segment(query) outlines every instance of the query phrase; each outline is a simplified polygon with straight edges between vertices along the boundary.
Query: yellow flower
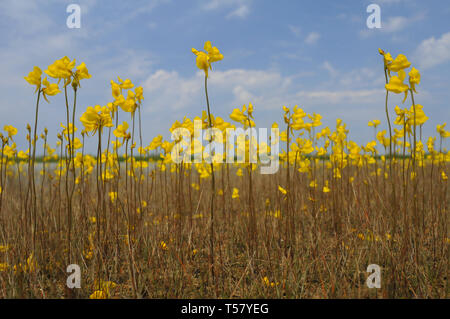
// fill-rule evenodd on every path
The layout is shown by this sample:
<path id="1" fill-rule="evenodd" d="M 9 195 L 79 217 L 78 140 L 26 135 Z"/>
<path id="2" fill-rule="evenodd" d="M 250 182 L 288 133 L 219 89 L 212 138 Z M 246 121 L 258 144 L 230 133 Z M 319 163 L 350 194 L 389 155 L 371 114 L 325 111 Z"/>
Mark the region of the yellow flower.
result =
<path id="1" fill-rule="evenodd" d="M 79 85 L 79 81 L 83 79 L 87 79 L 91 78 L 91 75 L 90 75 L 86 66 L 84 62 L 83 62 L 75 69 L 77 69 L 74 75 L 74 79 L 72 85 L 75 90 L 76 90 Z"/>
<path id="2" fill-rule="evenodd" d="M 369 121 L 368 124 L 369 127 L 375 127 L 375 128 L 379 126 L 381 122 L 379 121 L 381 120 L 372 120 L 374 121 Z"/>
<path id="3" fill-rule="evenodd" d="M 441 172 L 442 179 L 443 181 L 447 181 L 448 179 L 448 178 L 444 171 Z"/>
<path id="4" fill-rule="evenodd" d="M 411 63 L 407 60 L 406 56 L 402 54 L 399 54 L 394 61 L 393 61 L 387 65 L 387 67 L 390 71 L 399 72 L 399 71 L 404 69 L 410 67 Z"/>
<path id="5" fill-rule="evenodd" d="M 91 299 L 107 299 L 108 297 L 106 293 L 102 290 L 97 290 L 93 292 L 89 297 Z"/>
<path id="6" fill-rule="evenodd" d="M 196 65 L 197 67 L 205 72 L 206 77 L 208 77 L 208 72 L 210 64 L 209 63 L 209 58 L 207 54 L 201 51 L 198 51 L 193 48 L 192 47 L 192 52 L 197 56 L 196 61 Z"/>
<path id="7" fill-rule="evenodd" d="M 204 47 L 205 50 L 208 54 L 210 63 L 211 62 L 215 62 L 219 61 L 223 59 L 223 55 L 222 55 L 217 47 L 214 47 L 212 46 L 210 41 L 206 41 Z"/>
<path id="8" fill-rule="evenodd" d="M 384 60 L 384 64 L 386 68 L 387 68 L 387 67 L 393 60 L 393 59 L 390 53 L 386 53 L 381 49 L 379 49 L 379 53 L 382 55 L 383 55 Z"/>
<path id="9" fill-rule="evenodd" d="M 404 70 L 399 70 L 398 75 L 399 76 L 392 76 L 389 81 L 389 83 L 385 85 L 385 86 L 387 90 L 397 94 L 405 92 L 405 97 L 403 101 L 404 102 L 405 101 L 407 96 L 407 92 L 409 88 L 408 85 L 404 84 L 403 82 L 406 76 L 406 74 Z"/>
<path id="10" fill-rule="evenodd" d="M 118 138 L 124 138 L 128 135 L 127 131 L 129 127 L 128 123 L 124 121 L 122 125 L 118 125 L 118 126 L 113 132 L 114 135 Z"/>
<path id="11" fill-rule="evenodd" d="M 44 86 L 44 87 L 42 90 L 43 96 L 46 101 L 49 102 L 46 96 L 48 95 L 53 96 L 61 92 L 58 87 L 58 84 L 55 83 L 51 84 L 48 82 L 47 78 L 48 77 L 44 78 L 42 82 Z"/>
<path id="12" fill-rule="evenodd" d="M 450 137 L 450 132 L 445 130 L 446 124 L 447 123 L 445 123 L 441 125 L 437 125 L 436 129 L 438 133 L 439 133 L 442 138 L 445 138 Z"/>
<path id="13" fill-rule="evenodd" d="M 36 85 L 36 92 L 40 89 L 41 83 L 41 78 L 42 72 L 40 68 L 36 66 L 35 66 L 31 72 L 25 77 L 24 78 L 28 83 L 32 85 Z"/>
<path id="14" fill-rule="evenodd" d="M 143 99 L 144 101 L 143 92 L 143 88 L 140 86 L 135 89 L 135 94 L 136 98 L 139 102 L 140 103 L 141 103 Z"/>
<path id="15" fill-rule="evenodd" d="M 167 249 L 168 251 L 168 247 L 167 244 L 163 241 L 160 242 L 160 247 L 161 249 L 166 251 Z"/>
<path id="16" fill-rule="evenodd" d="M 120 83 L 120 87 L 123 89 L 130 89 L 134 87 L 134 84 L 130 81 L 132 80 L 126 79 L 124 82 L 119 76 L 118 79 Z"/>
<path id="17" fill-rule="evenodd" d="M 5 125 L 4 127 L 4 131 L 8 133 L 8 135 L 10 138 L 16 135 L 18 131 L 17 128 L 14 127 L 10 125 Z"/>
<path id="18" fill-rule="evenodd" d="M 115 99 L 119 98 L 119 97 L 121 94 L 121 89 L 120 85 L 116 83 L 112 80 L 110 81 L 112 90 L 112 95 Z"/>
<path id="19" fill-rule="evenodd" d="M 411 88 L 415 92 L 417 93 L 415 87 L 416 84 L 420 84 L 421 75 L 420 74 L 418 70 L 413 67 L 409 73 L 409 81 Z"/>
<path id="20" fill-rule="evenodd" d="M 277 283 L 273 282 L 270 281 L 266 275 L 263 279 L 262 279 L 264 284 L 268 287 L 274 288 L 277 285 L 279 285 L 278 281 Z"/>
<path id="21" fill-rule="evenodd" d="M 283 195 L 286 195 L 287 194 L 287 190 L 282 187 L 281 187 L 279 184 L 278 189 Z"/>
<path id="22" fill-rule="evenodd" d="M 58 60 L 57 60 L 44 71 L 46 74 L 53 78 L 62 79 L 69 79 L 72 74 L 72 70 L 75 66 L 76 60 L 70 61 L 70 59 L 66 56 Z M 70 83 L 69 82 L 68 80 L 66 84 Z"/>
<path id="23" fill-rule="evenodd" d="M 196 63 L 197 67 L 205 72 L 206 77 L 208 77 L 208 70 L 213 68 L 212 67 L 210 63 L 219 61 L 223 59 L 223 56 L 217 48 L 212 46 L 210 41 L 206 41 L 208 42 L 205 42 L 204 49 L 207 53 L 192 48 L 192 52 L 197 56 L 196 61 Z"/>
<path id="24" fill-rule="evenodd" d="M 136 96 L 134 92 L 130 90 L 129 89 L 128 94 L 126 100 L 121 104 L 120 105 L 123 111 L 133 113 L 135 110 L 137 105 L 136 104 Z"/>
<path id="25" fill-rule="evenodd" d="M 112 121 L 108 107 L 104 106 L 104 108 L 98 105 L 94 107 L 88 107 L 86 111 L 82 116 L 80 120 L 83 124 L 85 128 L 86 132 L 93 132 L 93 135 L 99 128 L 100 132 L 104 127 L 113 127 Z"/>
<path id="26" fill-rule="evenodd" d="M 238 199 L 239 197 L 239 190 L 237 188 L 233 188 L 232 199 Z"/>
<path id="27" fill-rule="evenodd" d="M 325 186 L 323 188 L 323 192 L 325 193 L 329 193 L 330 192 L 330 188 L 328 186 L 328 181 L 325 181 Z"/>
<path id="28" fill-rule="evenodd" d="M 109 194 L 108 194 L 112 203 L 113 202 L 117 199 L 117 192 L 109 192 Z"/>
<path id="29" fill-rule="evenodd" d="M 27 259 L 27 264 L 22 266 L 22 270 L 25 272 L 32 273 L 37 269 L 37 263 L 34 257 L 32 252 L 28 258 Z"/>
<path id="30" fill-rule="evenodd" d="M 316 181 L 317 180 L 313 180 L 312 182 L 311 180 L 309 187 L 314 188 L 316 188 L 318 185 Z"/>
<path id="31" fill-rule="evenodd" d="M 245 123 L 245 122 L 247 118 L 240 109 L 236 108 L 235 108 L 230 115 L 230 117 L 233 121 L 241 123 Z"/>
<path id="32" fill-rule="evenodd" d="M 0 272 L 4 272 L 8 270 L 9 269 L 9 265 L 6 263 L 0 263 Z"/>

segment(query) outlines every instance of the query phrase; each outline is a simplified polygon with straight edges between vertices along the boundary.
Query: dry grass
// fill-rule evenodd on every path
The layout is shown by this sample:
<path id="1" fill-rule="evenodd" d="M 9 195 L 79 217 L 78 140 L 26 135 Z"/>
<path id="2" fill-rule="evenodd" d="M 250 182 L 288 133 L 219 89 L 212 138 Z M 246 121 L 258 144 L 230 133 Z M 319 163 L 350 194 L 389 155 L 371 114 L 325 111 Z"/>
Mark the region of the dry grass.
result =
<path id="1" fill-rule="evenodd" d="M 404 194 L 400 159 L 395 167 L 396 198 L 393 202 L 391 182 L 375 174 L 375 164 L 360 168 L 352 166 L 343 169 L 341 179 L 333 179 L 329 169 L 317 166 L 318 188 L 311 188 L 308 176 L 291 169 L 288 197 L 278 191 L 278 185 L 286 185 L 286 168 L 282 168 L 276 175 L 261 175 L 254 170 L 252 187 L 255 215 L 249 215 L 248 171 L 241 177 L 236 176 L 234 165 L 217 166 L 215 170 L 218 193 L 215 199 L 214 263 L 210 260 L 209 223 L 209 197 L 211 192 L 209 179 L 200 179 L 194 170 L 172 171 L 149 168 L 145 173 L 150 173 L 140 187 L 141 200 L 149 204 L 144 208 L 133 198 L 137 193 L 126 186 L 122 172 L 118 198 L 114 203 L 108 197 L 99 219 L 95 220 L 98 199 L 94 174 L 75 186 L 73 205 L 73 226 L 70 257 L 67 253 L 68 221 L 66 211 L 67 200 L 63 189 L 64 181 L 39 177 L 36 181 L 38 198 L 35 248 L 32 243 L 29 208 L 26 204 L 26 178 L 22 177 L 20 184 L 16 174 L 7 175 L 1 214 L 0 245 L 6 246 L 0 254 L 0 262 L 10 266 L 0 273 L 0 298 L 88 298 L 96 288 L 94 282 L 98 279 L 115 282 L 116 286 L 109 291 L 109 298 L 134 297 L 133 282 L 134 278 L 137 297 L 154 298 L 379 298 L 448 298 L 448 183 L 441 179 L 438 170 L 427 165 L 417 176 L 417 197 L 415 203 L 411 184 Z M 82 289 L 66 289 L 66 268 L 69 262 L 80 265 L 82 272 Z M 374 263 L 382 266 L 382 289 L 368 289 L 365 282 L 368 275 L 366 267 Z M 322 193 L 323 179 L 331 180 L 329 193 Z M 231 199 L 232 188 L 239 188 L 240 199 Z M 36 263 L 29 260 L 27 270 L 13 265 L 26 265 L 31 253 Z M 115 185 L 105 182 L 105 194 L 113 189 Z M 214 281 L 211 275 L 210 264 L 214 265 Z M 192 188 L 191 183 L 199 183 L 199 189 Z"/>

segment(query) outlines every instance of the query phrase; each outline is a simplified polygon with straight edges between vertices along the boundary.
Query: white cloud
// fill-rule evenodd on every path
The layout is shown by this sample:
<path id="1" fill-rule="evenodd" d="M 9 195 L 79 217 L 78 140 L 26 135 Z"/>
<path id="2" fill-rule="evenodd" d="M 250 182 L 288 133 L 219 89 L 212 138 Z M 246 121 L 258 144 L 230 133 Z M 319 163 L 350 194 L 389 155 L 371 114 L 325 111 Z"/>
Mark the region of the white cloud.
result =
<path id="1" fill-rule="evenodd" d="M 320 37 L 320 34 L 317 32 L 312 32 L 310 33 L 309 33 L 305 40 L 306 43 L 309 44 L 316 44 Z"/>
<path id="2" fill-rule="evenodd" d="M 243 18 L 247 17 L 250 12 L 250 8 L 251 0 L 208 0 L 206 1 L 202 1 L 201 8 L 208 11 L 225 9 L 230 10 L 226 16 L 226 18 Z"/>
<path id="3" fill-rule="evenodd" d="M 386 22 L 382 22 L 382 31 L 390 33 L 391 32 L 397 32 L 403 29 L 407 26 L 409 21 L 406 17 L 401 16 L 397 16 L 395 17 L 389 17 Z"/>
<path id="4" fill-rule="evenodd" d="M 238 7 L 238 8 L 227 15 L 227 18 L 234 18 L 232 17 L 245 18 L 250 12 L 250 10 L 248 6 L 246 5 L 242 5 Z"/>
<path id="5" fill-rule="evenodd" d="M 450 59 L 450 32 L 444 34 L 439 38 L 436 39 L 434 36 L 423 41 L 421 43 L 416 50 L 414 55 L 415 59 L 419 61 L 419 67 L 423 69 L 431 68 L 440 64 L 447 63 Z"/>
<path id="6" fill-rule="evenodd" d="M 278 91 L 283 90 L 289 86 L 290 82 L 289 78 L 283 79 L 280 73 L 275 71 L 248 70 L 242 69 L 232 69 L 225 71 L 215 71 L 211 73 L 208 81 L 212 93 L 220 98 L 226 106 L 230 108 L 234 106 L 251 102 L 262 97 L 267 96 L 264 92 L 268 93 L 274 90 Z M 144 92 L 148 92 L 152 97 L 151 108 L 155 109 L 168 108 L 174 110 L 192 108 L 204 102 L 203 91 L 203 75 L 202 71 L 197 72 L 194 76 L 188 77 L 183 77 L 177 71 L 158 70 L 150 75 L 143 83 Z"/>
<path id="7" fill-rule="evenodd" d="M 258 70 L 236 69 L 224 71 L 215 71 L 210 74 L 208 85 L 210 97 L 214 105 L 220 105 L 219 114 L 225 109 L 225 117 L 234 108 L 252 102 L 258 110 L 279 110 L 282 105 L 290 105 L 301 104 L 307 109 L 312 106 L 319 107 L 334 105 L 371 105 L 382 100 L 384 91 L 382 83 L 378 85 L 373 82 L 375 77 L 372 70 L 364 69 L 340 72 L 333 67 L 328 61 L 321 66 L 342 78 L 342 81 L 331 80 L 333 81 L 324 80 L 316 86 L 308 86 L 296 79 L 299 75 L 283 76 L 280 72 L 273 70 Z M 188 113 L 197 114 L 204 106 L 205 101 L 203 83 L 203 74 L 201 70 L 192 76 L 184 77 L 175 71 L 159 70 L 150 75 L 144 83 L 144 92 L 152 98 L 145 111 L 154 111 L 166 109 L 174 111 L 180 115 Z M 366 87 L 360 82 L 369 83 Z"/>
<path id="8" fill-rule="evenodd" d="M 326 61 L 322 64 L 322 68 L 329 72 L 330 76 L 333 77 L 337 76 L 338 72 L 331 64 L 330 62 Z"/>
<path id="9" fill-rule="evenodd" d="M 3 21 L 2 22 L 8 25 L 14 25 L 14 28 L 7 30 L 13 34 L 18 33 L 22 35 L 28 35 L 39 32 L 42 32 L 48 29 L 53 23 L 49 16 L 42 12 L 38 3 L 33 1 L 24 1 L 2 0 L 0 3 L 0 15 Z"/>

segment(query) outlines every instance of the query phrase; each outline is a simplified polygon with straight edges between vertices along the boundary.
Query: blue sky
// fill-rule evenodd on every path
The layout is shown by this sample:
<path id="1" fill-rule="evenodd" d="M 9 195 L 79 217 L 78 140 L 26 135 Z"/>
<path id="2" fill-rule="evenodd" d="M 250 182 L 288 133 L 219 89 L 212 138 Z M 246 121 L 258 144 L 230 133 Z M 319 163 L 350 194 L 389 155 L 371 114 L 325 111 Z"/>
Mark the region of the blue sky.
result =
<path id="1" fill-rule="evenodd" d="M 430 118 L 424 129 L 424 136 L 436 135 L 435 126 L 449 120 L 450 28 L 450 3 L 446 1 L 391 0 L 365 1 L 348 0 L 332 1 L 194 0 L 190 1 L 158 0 L 139 1 L 61 0 L 36 1 L 14 0 L 1 0 L 0 5 L 0 125 L 11 124 L 19 128 L 17 143 L 20 148 L 25 148 L 24 127 L 33 122 L 35 97 L 33 90 L 23 78 L 36 65 L 44 69 L 55 60 L 66 55 L 86 64 L 93 78 L 83 81 L 78 98 L 78 119 L 87 106 L 111 102 L 110 80 L 120 76 L 144 87 L 143 119 L 144 142 L 149 143 L 158 133 L 170 138 L 168 129 L 174 121 L 199 115 L 205 106 L 202 73 L 196 67 L 191 48 L 202 49 L 205 41 L 210 40 L 225 56 L 223 60 L 214 64 L 209 81 L 209 90 L 213 114 L 227 118 L 233 108 L 253 102 L 257 126 L 268 127 L 275 121 L 282 122 L 282 106 L 300 105 L 307 113 L 321 113 L 324 125 L 334 128 L 336 118 L 342 118 L 350 130 L 350 137 L 361 144 L 373 139 L 373 130 L 366 125 L 369 120 L 380 119 L 386 129 L 384 110 L 384 78 L 382 60 L 377 50 L 380 46 L 395 56 L 402 52 L 423 75 L 416 101 Z M 64 98 L 61 94 L 41 104 L 39 132 L 46 126 L 54 137 L 65 118 Z M 368 29 L 366 7 L 373 2 L 381 6 L 382 29 Z M 68 29 L 66 7 L 72 3 L 81 5 L 81 29 Z M 390 101 L 391 115 L 396 104 L 402 107 L 400 96 L 393 96 Z M 411 106 L 409 99 L 403 106 Z"/>

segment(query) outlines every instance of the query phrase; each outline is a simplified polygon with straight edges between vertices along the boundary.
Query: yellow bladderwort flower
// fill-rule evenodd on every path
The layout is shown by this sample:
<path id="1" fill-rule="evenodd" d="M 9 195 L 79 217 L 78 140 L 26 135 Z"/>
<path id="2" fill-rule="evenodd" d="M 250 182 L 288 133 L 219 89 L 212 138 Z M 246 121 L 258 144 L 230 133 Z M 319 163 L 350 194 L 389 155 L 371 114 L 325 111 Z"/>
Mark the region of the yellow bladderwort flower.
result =
<path id="1" fill-rule="evenodd" d="M 110 81 L 112 90 L 112 96 L 115 98 L 113 99 L 118 99 L 121 94 L 121 89 L 120 85 L 115 82 L 112 80 Z"/>
<path id="2" fill-rule="evenodd" d="M 415 118 L 416 124 L 418 126 L 422 125 L 429 119 L 425 114 L 423 110 L 423 106 L 419 104 L 416 104 L 414 109 L 414 105 L 413 107 L 412 105 L 408 113 L 408 124 L 409 126 L 413 126 L 414 124 L 414 110 L 416 115 L 415 114 L 416 120 Z"/>
<path id="3" fill-rule="evenodd" d="M 168 251 L 168 247 L 167 244 L 163 241 L 160 242 L 160 247 L 161 249 L 166 251 L 167 249 Z"/>
<path id="4" fill-rule="evenodd" d="M 124 121 L 123 124 L 119 125 L 118 126 L 113 132 L 114 135 L 118 138 L 125 138 L 127 135 L 127 131 L 129 127 L 128 123 Z"/>
<path id="5" fill-rule="evenodd" d="M 208 54 L 210 63 L 219 61 L 223 59 L 223 55 L 222 55 L 217 47 L 213 47 L 210 41 L 206 41 L 204 47 L 205 50 Z"/>
<path id="6" fill-rule="evenodd" d="M 386 53 L 381 49 L 379 49 L 379 52 L 382 56 L 383 54 L 384 61 L 384 65 L 387 70 L 388 65 L 394 61 L 390 53 Z"/>
<path id="7" fill-rule="evenodd" d="M 230 115 L 230 117 L 233 121 L 241 123 L 245 123 L 246 117 L 240 109 L 236 108 L 235 108 Z"/>
<path id="8" fill-rule="evenodd" d="M 390 143 L 390 140 L 387 138 L 385 138 L 386 130 L 384 130 L 377 133 L 377 138 L 384 147 L 388 147 Z"/>
<path id="9" fill-rule="evenodd" d="M 127 99 L 121 104 L 119 105 L 122 109 L 124 111 L 129 113 L 133 113 L 136 109 L 137 105 L 136 104 L 136 96 L 134 92 L 130 90 L 131 91 L 128 91 Z"/>
<path id="10" fill-rule="evenodd" d="M 14 127 L 10 125 L 5 125 L 4 127 L 4 131 L 8 133 L 8 137 L 12 139 L 12 137 L 16 135 L 18 131 L 17 128 Z"/>
<path id="11" fill-rule="evenodd" d="M 411 89 L 417 94 L 415 86 L 416 84 L 419 85 L 420 83 L 421 76 L 418 70 L 413 67 L 409 73 L 409 81 Z"/>
<path id="12" fill-rule="evenodd" d="M 202 51 L 198 51 L 193 48 L 192 47 L 192 52 L 197 56 L 196 61 L 196 65 L 197 67 L 205 72 L 206 77 L 208 77 L 208 71 L 210 66 L 209 59 L 208 55 Z"/>
<path id="13" fill-rule="evenodd" d="M 157 135 L 152 141 L 148 147 L 149 151 L 154 150 L 162 145 L 163 137 L 162 135 Z"/>
<path id="14" fill-rule="evenodd" d="M 81 142 L 79 138 L 75 137 L 74 141 L 72 142 L 74 150 L 76 150 L 82 148 L 83 144 Z M 69 145 L 65 146 L 68 148 L 69 148 Z"/>
<path id="15" fill-rule="evenodd" d="M 115 201 L 117 198 L 117 192 L 109 192 L 109 194 L 108 194 L 110 198 L 111 202 L 115 202 Z"/>
<path id="16" fill-rule="evenodd" d="M 79 80 L 83 79 L 87 79 L 91 78 L 91 75 L 89 73 L 85 63 L 83 61 L 77 68 L 76 75 Z"/>
<path id="17" fill-rule="evenodd" d="M 119 83 L 120 81 L 120 88 L 125 89 L 130 89 L 134 87 L 134 85 L 131 81 L 130 79 L 126 79 L 124 82 L 119 76 L 118 79 Z"/>
<path id="18" fill-rule="evenodd" d="M 139 102 L 140 103 L 141 103 L 143 99 L 144 101 L 143 92 L 143 88 L 140 86 L 135 89 L 135 94 L 136 98 Z"/>
<path id="19" fill-rule="evenodd" d="M 250 102 L 248 109 L 245 104 L 240 111 L 238 108 L 234 109 L 230 116 L 231 119 L 242 124 L 246 128 L 250 126 L 250 127 L 254 127 L 255 125 L 254 121 L 250 118 L 252 118 L 253 106 Z M 244 114 L 247 111 L 248 116 Z"/>
<path id="20" fill-rule="evenodd" d="M 286 195 L 287 194 L 287 190 L 282 187 L 281 187 L 279 184 L 278 189 L 283 195 Z"/>
<path id="21" fill-rule="evenodd" d="M 446 138 L 450 137 L 450 131 L 446 131 L 445 128 L 447 123 L 445 123 L 441 125 L 437 125 L 436 130 L 439 135 L 443 138 L 445 139 Z"/>
<path id="22" fill-rule="evenodd" d="M 329 182 L 327 181 L 329 180 L 325 181 L 325 186 L 323 187 L 323 191 L 324 193 L 328 193 L 330 192 L 330 188 L 328 186 Z"/>
<path id="23" fill-rule="evenodd" d="M 222 55 L 217 47 L 212 46 L 210 41 L 206 41 L 208 42 L 205 42 L 204 49 L 207 53 L 203 52 L 204 51 L 199 51 L 194 48 L 192 48 L 192 52 L 197 56 L 196 61 L 196 63 L 197 67 L 205 72 L 206 77 L 208 77 L 208 70 L 212 68 L 211 63 L 219 61 L 223 59 L 223 55 Z"/>
<path id="24" fill-rule="evenodd" d="M 70 82 L 70 78 L 73 74 L 72 70 L 75 66 L 76 60 L 70 61 L 70 59 L 66 56 L 58 60 L 57 60 L 52 64 L 44 72 L 51 77 L 59 80 L 64 79 L 65 81 L 65 85 L 69 84 Z"/>
<path id="25" fill-rule="evenodd" d="M 409 86 L 403 83 L 404 80 L 406 76 L 406 74 L 404 70 L 399 70 L 398 72 L 398 76 L 392 76 L 389 81 L 389 83 L 385 85 L 385 86 L 387 90 L 397 94 L 404 93 L 405 93 L 405 97 L 403 101 L 403 102 L 406 100 L 407 96 L 407 91 L 409 90 Z"/>
<path id="26" fill-rule="evenodd" d="M 75 69 L 77 69 L 75 73 L 74 74 L 72 85 L 75 90 L 76 90 L 79 85 L 80 87 L 79 81 L 83 79 L 87 79 L 91 78 L 91 75 L 89 73 L 85 63 L 83 62 Z"/>
<path id="27" fill-rule="evenodd" d="M 381 124 L 380 120 L 372 120 L 374 121 L 369 121 L 368 124 L 369 127 L 373 127 L 376 128 Z"/>
<path id="28" fill-rule="evenodd" d="M 237 188 L 233 188 L 232 199 L 238 199 L 239 197 L 239 190 Z"/>
<path id="29" fill-rule="evenodd" d="M 104 106 L 104 108 L 98 105 L 94 107 L 88 107 L 86 111 L 80 119 L 85 128 L 86 132 L 93 132 L 94 135 L 97 130 L 101 130 L 105 127 L 113 127 L 112 121 L 108 107 Z"/>
<path id="30" fill-rule="evenodd" d="M 53 96 L 61 92 L 59 89 L 58 84 L 54 83 L 50 84 L 47 79 L 47 77 L 42 80 L 42 85 L 43 83 L 44 87 L 42 90 L 43 96 L 46 101 L 49 102 L 46 95 Z"/>
<path id="31" fill-rule="evenodd" d="M 412 65 L 411 64 L 407 59 L 405 55 L 401 54 L 399 54 L 392 62 L 387 65 L 388 70 L 395 72 L 400 72 L 398 71 L 403 70 L 410 67 Z"/>
<path id="32" fill-rule="evenodd" d="M 70 134 L 70 135 L 73 134 L 74 130 L 76 132 L 78 130 L 76 126 L 73 125 L 73 123 L 69 123 L 69 127 L 68 128 L 62 123 L 60 123 L 60 127 L 64 129 L 63 130 L 62 132 L 65 138 L 67 139 L 67 135 Z"/>
<path id="33" fill-rule="evenodd" d="M 42 72 L 40 68 L 36 66 L 35 66 L 31 72 L 25 77 L 24 78 L 28 83 L 32 85 L 36 85 L 36 92 L 40 89 L 41 85 L 41 78 Z"/>
<path id="34" fill-rule="evenodd" d="M 93 292 L 89 297 L 91 299 L 107 299 L 108 297 L 106 293 L 102 290 L 97 290 Z"/>
<path id="35" fill-rule="evenodd" d="M 8 270 L 9 269 L 9 265 L 6 263 L 0 263 L 0 272 L 4 272 Z"/>
<path id="36" fill-rule="evenodd" d="M 310 182 L 309 187 L 313 188 L 317 188 L 318 184 L 317 184 L 316 180 L 314 180 Z"/>

